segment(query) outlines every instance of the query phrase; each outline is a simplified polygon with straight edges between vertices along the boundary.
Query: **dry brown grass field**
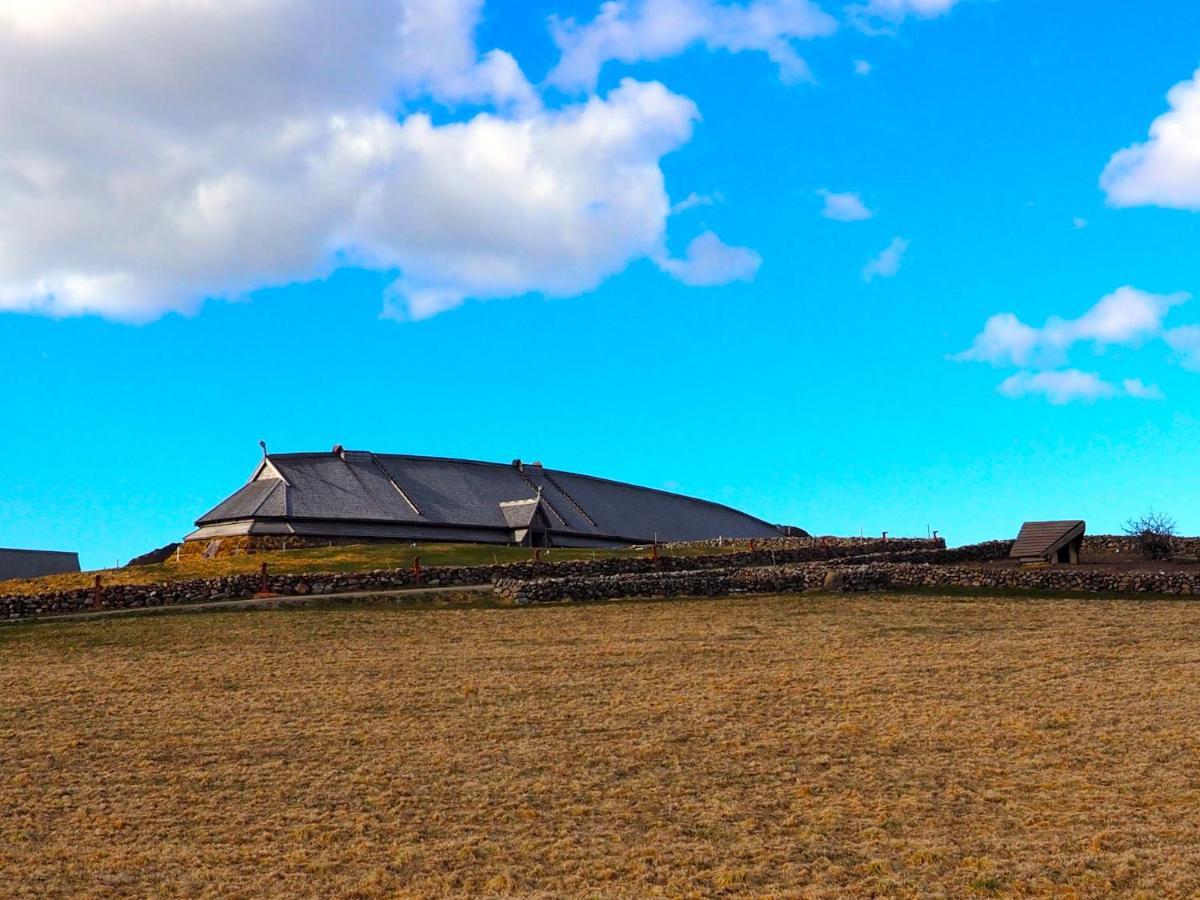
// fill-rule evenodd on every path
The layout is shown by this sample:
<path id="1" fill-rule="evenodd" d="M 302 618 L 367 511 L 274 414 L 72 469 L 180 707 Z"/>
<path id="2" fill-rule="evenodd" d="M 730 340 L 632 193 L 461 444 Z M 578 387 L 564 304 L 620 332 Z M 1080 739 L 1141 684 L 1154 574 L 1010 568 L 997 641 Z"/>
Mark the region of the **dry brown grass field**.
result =
<path id="1" fill-rule="evenodd" d="M 15 897 L 754 896 L 1196 896 L 1200 889 L 1200 605 L 1192 602 L 803 596 L 494 610 L 321 609 L 0 627 L 0 895 Z"/>

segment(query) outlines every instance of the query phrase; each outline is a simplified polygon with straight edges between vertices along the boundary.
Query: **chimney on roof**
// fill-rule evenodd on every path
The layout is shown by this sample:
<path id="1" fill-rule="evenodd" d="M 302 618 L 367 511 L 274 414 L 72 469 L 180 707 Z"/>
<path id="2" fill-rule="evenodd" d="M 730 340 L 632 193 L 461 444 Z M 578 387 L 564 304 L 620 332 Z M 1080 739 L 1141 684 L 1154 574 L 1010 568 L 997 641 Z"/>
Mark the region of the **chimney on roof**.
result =
<path id="1" fill-rule="evenodd" d="M 543 463 L 540 461 L 535 461 L 529 464 L 532 466 L 538 468 L 543 468 Z"/>
<path id="2" fill-rule="evenodd" d="M 518 458 L 513 460 L 511 464 L 515 469 L 519 470 L 523 470 L 523 465 L 522 460 Z"/>
<path id="3" fill-rule="evenodd" d="M 345 458 L 345 451 L 343 445 L 339 444 L 335 444 L 332 450 L 332 454 L 341 458 L 344 460 Z"/>

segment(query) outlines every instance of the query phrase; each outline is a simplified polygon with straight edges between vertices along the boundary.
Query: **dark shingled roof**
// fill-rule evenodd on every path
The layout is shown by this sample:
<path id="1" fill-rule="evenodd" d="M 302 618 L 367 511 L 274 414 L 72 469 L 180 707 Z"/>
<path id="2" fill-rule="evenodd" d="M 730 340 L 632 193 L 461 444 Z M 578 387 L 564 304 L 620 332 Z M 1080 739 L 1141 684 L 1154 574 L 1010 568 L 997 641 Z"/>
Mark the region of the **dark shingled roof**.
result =
<path id="1" fill-rule="evenodd" d="M 1048 559 L 1072 541 L 1083 536 L 1085 529 L 1085 522 L 1081 520 L 1062 520 L 1058 521 L 1024 522 L 1010 554 L 1010 558 L 1029 560 Z"/>
<path id="2" fill-rule="evenodd" d="M 547 469 L 538 464 L 508 464 L 339 450 L 335 452 L 268 455 L 251 481 L 197 521 L 193 539 L 237 533 L 345 535 L 360 529 L 365 537 L 393 534 L 401 538 L 454 540 L 445 529 L 463 529 L 462 539 L 506 542 L 514 528 L 527 526 L 539 507 L 558 544 L 586 544 L 780 536 L 777 527 L 720 504 L 604 479 Z M 524 524 L 513 521 L 520 513 Z"/>

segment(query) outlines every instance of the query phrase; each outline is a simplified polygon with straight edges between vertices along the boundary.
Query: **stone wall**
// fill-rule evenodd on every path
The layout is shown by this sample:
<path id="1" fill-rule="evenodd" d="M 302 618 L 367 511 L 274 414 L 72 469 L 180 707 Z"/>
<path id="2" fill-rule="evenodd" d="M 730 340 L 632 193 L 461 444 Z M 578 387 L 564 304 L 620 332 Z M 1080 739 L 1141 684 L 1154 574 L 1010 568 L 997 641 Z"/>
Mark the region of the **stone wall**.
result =
<path id="1" fill-rule="evenodd" d="M 1085 535 L 1082 550 L 1084 554 L 1099 555 L 1128 555 L 1137 557 L 1141 555 L 1140 539 L 1125 535 Z M 1175 555 L 1188 556 L 1200 556 L 1200 537 L 1177 537 L 1172 540 Z"/>
<path id="2" fill-rule="evenodd" d="M 900 588 L 915 587 L 951 587 L 981 589 L 999 588 L 1040 591 L 1104 593 L 1145 593 L 1192 596 L 1200 594 L 1200 571 L 1176 570 L 1150 571 L 1118 571 L 1071 567 L 1025 568 L 986 568 L 967 566 L 940 566 L 924 564 L 891 563 L 851 567 L 843 570 L 846 579 L 844 589 L 855 590 L 882 587 Z"/>
<path id="3" fill-rule="evenodd" d="M 847 559 L 882 546 L 878 541 L 847 546 L 804 546 L 706 555 L 605 558 L 552 562 L 527 561 L 495 565 L 451 567 L 427 567 L 422 571 L 421 586 L 456 586 L 486 584 L 499 579 L 529 579 L 553 577 L 580 577 L 767 566 Z M 28 595 L 0 595 L 0 619 L 13 619 L 56 613 L 178 605 L 250 597 L 262 588 L 260 575 L 250 574 L 219 578 L 169 582 L 148 585 L 102 585 L 98 607 L 93 587 Z M 349 573 L 305 574 L 273 574 L 268 577 L 268 591 L 286 596 L 297 595 L 393 590 L 418 586 L 411 568 L 398 568 Z M 887 546 L 906 546 L 898 542 Z"/>
<path id="4" fill-rule="evenodd" d="M 936 563 L 946 565 L 987 562 L 1008 558 L 1015 541 L 1007 541 L 993 541 L 953 548 L 935 548 L 881 551 L 846 555 L 831 561 L 847 565 L 880 562 Z"/>
<path id="5" fill-rule="evenodd" d="M 736 593 L 768 593 L 798 591 L 822 587 L 831 570 L 820 564 L 674 572 L 655 572 L 587 577 L 550 578 L 529 580 L 501 579 L 495 584 L 495 592 L 501 598 L 520 605 L 568 601 L 582 602 L 627 597 L 718 596 Z"/>
<path id="6" fill-rule="evenodd" d="M 1146 571 L 1097 570 L 1084 567 L 1024 568 L 984 567 L 970 564 L 1006 557 L 1012 542 L 994 542 L 951 549 L 932 547 L 878 551 L 879 543 L 848 548 L 800 547 L 705 555 L 594 559 L 550 563 L 529 561 L 497 565 L 424 568 L 419 585 L 449 587 L 494 583 L 501 598 L 523 603 L 643 596 L 716 595 L 743 592 L 781 592 L 821 588 L 846 591 L 920 587 L 1007 588 L 1024 590 L 1200 595 L 1200 566 L 1196 570 Z M 97 609 L 124 609 L 209 602 L 250 597 L 263 587 L 259 574 L 142 585 L 102 586 L 98 606 L 93 588 L 28 595 L 0 595 L 0 620 Z M 408 568 L 347 573 L 269 575 L 267 591 L 284 596 L 388 591 L 418 586 L 417 575 Z"/>
<path id="7" fill-rule="evenodd" d="M 1034 569 L 877 562 L 844 566 L 823 563 L 685 572 L 658 572 L 588 577 L 543 578 L 530 580 L 502 579 L 495 584 L 498 596 L 520 605 L 568 601 L 589 601 L 629 597 L 714 596 L 748 592 L 761 593 L 791 592 L 818 588 L 845 592 L 921 588 L 1009 589 L 1052 592 L 1135 593 L 1193 596 L 1200 595 L 1200 572 L 1113 572 L 1070 567 Z"/>
<path id="8" fill-rule="evenodd" d="M 849 552 L 872 552 L 888 549 L 895 551 L 905 550 L 946 548 L 946 543 L 943 538 L 927 539 L 906 537 L 902 538 L 854 537 L 811 536 L 807 537 L 790 537 L 750 539 L 736 539 L 724 538 L 682 542 L 665 543 L 659 546 L 666 549 L 748 549 L 751 543 L 757 549 L 800 549 L 825 548 Z"/>

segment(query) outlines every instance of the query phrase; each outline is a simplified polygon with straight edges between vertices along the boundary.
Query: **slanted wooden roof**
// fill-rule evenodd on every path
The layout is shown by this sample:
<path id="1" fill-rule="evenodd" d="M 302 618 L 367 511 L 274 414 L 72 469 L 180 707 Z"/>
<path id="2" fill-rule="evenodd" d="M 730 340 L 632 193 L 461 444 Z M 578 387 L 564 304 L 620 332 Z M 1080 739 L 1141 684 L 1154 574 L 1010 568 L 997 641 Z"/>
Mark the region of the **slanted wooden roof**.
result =
<path id="1" fill-rule="evenodd" d="M 1027 560 L 1046 559 L 1053 557 L 1059 550 L 1084 534 L 1086 523 L 1081 520 L 1062 520 L 1058 521 L 1025 522 L 1022 526 L 1010 554 L 1011 558 Z"/>

